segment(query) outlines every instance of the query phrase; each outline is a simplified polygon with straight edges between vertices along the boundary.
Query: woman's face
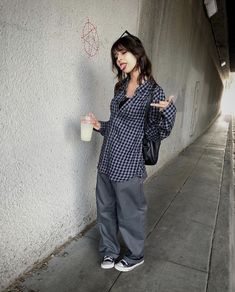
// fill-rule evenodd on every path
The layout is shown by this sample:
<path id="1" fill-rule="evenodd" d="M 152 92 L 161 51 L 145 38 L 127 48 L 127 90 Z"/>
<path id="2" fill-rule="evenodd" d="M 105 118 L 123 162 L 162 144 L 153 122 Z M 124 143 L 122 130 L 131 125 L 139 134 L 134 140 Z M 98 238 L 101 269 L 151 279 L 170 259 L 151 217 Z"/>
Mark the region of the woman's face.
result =
<path id="1" fill-rule="evenodd" d="M 127 74 L 133 71 L 133 69 L 136 69 L 137 59 L 132 53 L 124 49 L 120 51 L 118 51 L 115 53 L 116 63 L 119 68 L 124 72 Z"/>

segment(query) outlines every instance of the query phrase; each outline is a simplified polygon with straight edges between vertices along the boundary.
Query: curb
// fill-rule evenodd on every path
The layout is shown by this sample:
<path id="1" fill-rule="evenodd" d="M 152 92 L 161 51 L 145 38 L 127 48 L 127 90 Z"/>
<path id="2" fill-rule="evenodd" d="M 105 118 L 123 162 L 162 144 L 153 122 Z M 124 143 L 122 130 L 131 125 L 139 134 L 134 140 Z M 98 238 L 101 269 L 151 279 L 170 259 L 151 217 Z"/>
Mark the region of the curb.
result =
<path id="1" fill-rule="evenodd" d="M 226 146 L 224 158 L 224 162 L 220 194 L 220 198 L 215 230 L 212 245 L 211 257 L 208 281 L 206 292 L 233 292 L 233 277 L 235 269 L 234 256 L 234 200 L 233 169 L 233 141 L 232 122 L 232 118 L 230 115 L 230 119 Z"/>

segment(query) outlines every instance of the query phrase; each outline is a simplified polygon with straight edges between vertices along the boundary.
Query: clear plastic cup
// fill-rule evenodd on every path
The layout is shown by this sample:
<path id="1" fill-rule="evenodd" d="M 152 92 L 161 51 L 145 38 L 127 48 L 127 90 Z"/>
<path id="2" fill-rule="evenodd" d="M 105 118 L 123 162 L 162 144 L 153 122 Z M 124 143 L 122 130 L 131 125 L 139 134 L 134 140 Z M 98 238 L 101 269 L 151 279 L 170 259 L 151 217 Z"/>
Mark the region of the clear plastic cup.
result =
<path id="1" fill-rule="evenodd" d="M 91 117 L 87 115 L 81 117 L 81 140 L 83 141 L 87 141 L 87 142 L 91 140 L 93 130 L 93 126 Z"/>

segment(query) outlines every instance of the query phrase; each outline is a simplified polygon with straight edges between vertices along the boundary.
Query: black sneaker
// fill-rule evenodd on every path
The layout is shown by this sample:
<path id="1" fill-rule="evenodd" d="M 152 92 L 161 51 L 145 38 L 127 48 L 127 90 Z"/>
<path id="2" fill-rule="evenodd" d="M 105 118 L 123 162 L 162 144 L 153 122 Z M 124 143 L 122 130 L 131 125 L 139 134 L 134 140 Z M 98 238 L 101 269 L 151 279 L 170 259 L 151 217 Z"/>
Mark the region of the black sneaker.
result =
<path id="1" fill-rule="evenodd" d="M 135 264 L 130 264 L 125 260 L 123 259 L 116 264 L 115 265 L 114 267 L 119 271 L 123 272 L 127 272 L 130 271 L 144 263 L 144 260 L 142 260 L 142 261 Z"/>
<path id="2" fill-rule="evenodd" d="M 106 269 L 110 269 L 114 267 L 114 265 L 115 261 L 113 257 L 109 256 L 104 256 L 101 264 L 101 268 Z"/>

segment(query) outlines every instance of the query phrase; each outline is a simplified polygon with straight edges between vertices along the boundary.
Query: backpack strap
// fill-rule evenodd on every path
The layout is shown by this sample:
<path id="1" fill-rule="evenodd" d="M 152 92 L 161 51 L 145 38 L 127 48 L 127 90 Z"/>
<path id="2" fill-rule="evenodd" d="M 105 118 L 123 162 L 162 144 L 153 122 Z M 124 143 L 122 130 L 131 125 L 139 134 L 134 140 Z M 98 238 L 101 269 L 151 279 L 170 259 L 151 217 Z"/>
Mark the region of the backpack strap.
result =
<path id="1" fill-rule="evenodd" d="M 148 99 L 145 110 L 144 125 L 144 133 L 145 133 L 147 128 L 148 118 L 150 110 L 151 105 L 150 107 L 150 105 L 153 99 L 154 93 L 155 87 L 156 89 L 156 84 L 154 83 L 150 91 L 150 93 L 148 97 Z"/>

